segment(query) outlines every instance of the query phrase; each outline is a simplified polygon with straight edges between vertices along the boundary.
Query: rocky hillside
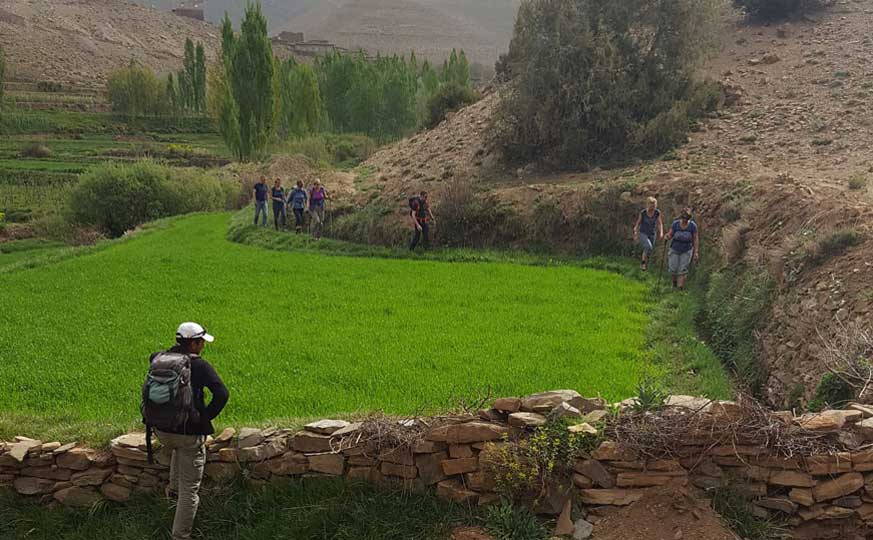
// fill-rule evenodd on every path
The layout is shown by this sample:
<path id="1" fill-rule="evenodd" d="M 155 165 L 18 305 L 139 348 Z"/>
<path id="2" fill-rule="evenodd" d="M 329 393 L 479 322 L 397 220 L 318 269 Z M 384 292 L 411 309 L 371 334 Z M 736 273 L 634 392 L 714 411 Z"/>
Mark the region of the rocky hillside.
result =
<path id="1" fill-rule="evenodd" d="M 159 71 L 179 70 L 186 38 L 204 42 L 209 55 L 214 57 L 218 44 L 218 30 L 214 26 L 133 4 L 123 0 L 4 0 L 0 5 L 0 43 L 6 52 L 12 77 L 27 80 L 49 80 L 65 82 L 98 82 L 104 80 L 108 73 L 133 59 Z"/>
<path id="2" fill-rule="evenodd" d="M 420 134 L 382 150 L 370 160 L 368 181 L 384 191 L 382 203 L 394 204 L 406 194 L 423 186 L 437 194 L 447 178 L 471 179 L 478 189 L 489 191 L 524 212 L 538 196 L 566 200 L 610 186 L 628 186 L 627 199 L 639 201 L 650 193 L 660 197 L 669 214 L 686 204 L 693 206 L 705 233 L 726 258 L 747 262 L 744 268 L 765 269 L 777 285 L 776 300 L 760 335 L 749 337 L 766 360 L 769 373 L 766 394 L 775 403 L 783 404 L 799 383 L 808 398 L 825 371 L 826 348 L 854 322 L 868 323 L 873 309 L 873 257 L 871 253 L 873 226 L 873 157 L 868 148 L 873 129 L 873 37 L 873 3 L 869 0 L 843 1 L 816 18 L 769 27 L 747 26 L 737 17 L 726 24 L 723 50 L 706 68 L 707 75 L 724 82 L 737 102 L 706 122 L 670 160 L 648 162 L 624 169 L 567 174 L 539 174 L 533 169 L 503 170 L 495 166 L 498 157 L 488 140 L 487 121 L 499 97 L 495 94 L 453 117 L 431 132 Z M 841 229 L 860 234 L 861 243 L 833 256 L 827 252 L 826 241 Z M 817 251 L 826 255 L 811 263 L 808 255 Z M 630 236 L 632 215 L 627 215 Z"/>

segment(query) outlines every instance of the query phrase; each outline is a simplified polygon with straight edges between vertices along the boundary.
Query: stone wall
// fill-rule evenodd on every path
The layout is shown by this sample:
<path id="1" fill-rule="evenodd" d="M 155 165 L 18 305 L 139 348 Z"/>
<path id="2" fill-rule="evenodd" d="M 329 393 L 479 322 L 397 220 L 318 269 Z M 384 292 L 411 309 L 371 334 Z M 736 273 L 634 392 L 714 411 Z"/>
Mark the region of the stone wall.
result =
<path id="1" fill-rule="evenodd" d="M 854 404 L 850 409 L 797 417 L 785 412 L 771 413 L 772 420 L 839 446 L 824 454 L 787 456 L 759 444 L 726 443 L 719 433 L 676 442 L 674 456 L 647 460 L 630 448 L 606 439 L 575 462 L 571 490 L 545 497 L 540 510 L 558 514 L 571 497 L 587 508 L 592 522 L 609 507 L 628 506 L 641 498 L 646 489 L 680 485 L 703 492 L 730 483 L 754 496 L 754 511 L 762 517 L 786 519 L 796 538 L 864 538 L 873 519 L 873 445 L 873 408 Z M 373 437 L 373 424 L 322 419 L 298 431 L 282 429 L 227 429 L 207 442 L 206 478 L 217 483 L 234 478 L 245 468 L 250 482 L 265 483 L 277 478 L 307 476 L 335 476 L 413 488 L 434 489 L 439 496 L 463 503 L 483 505 L 497 501 L 493 463 L 501 445 L 512 444 L 546 421 L 546 414 L 575 417 L 580 420 L 570 429 L 582 435 L 601 436 L 596 428 L 609 413 L 607 404 L 598 399 L 587 399 L 572 391 L 556 391 L 520 398 L 498 399 L 492 408 L 473 416 L 396 421 L 380 420 L 382 426 L 391 425 L 393 444 L 385 444 L 386 437 Z M 168 476 L 167 455 L 156 451 L 156 464 L 148 465 L 143 434 L 134 433 L 115 438 L 108 450 L 97 450 L 56 442 L 47 443 L 22 437 L 0 445 L 0 484 L 22 495 L 71 506 L 88 506 L 101 499 L 122 502 L 138 491 L 161 493 Z M 720 418 L 735 419 L 740 407 L 732 402 L 718 402 L 673 395 L 668 402 L 670 410 L 686 410 L 695 417 L 704 416 L 718 424 Z M 627 401 L 612 407 L 627 407 Z"/>

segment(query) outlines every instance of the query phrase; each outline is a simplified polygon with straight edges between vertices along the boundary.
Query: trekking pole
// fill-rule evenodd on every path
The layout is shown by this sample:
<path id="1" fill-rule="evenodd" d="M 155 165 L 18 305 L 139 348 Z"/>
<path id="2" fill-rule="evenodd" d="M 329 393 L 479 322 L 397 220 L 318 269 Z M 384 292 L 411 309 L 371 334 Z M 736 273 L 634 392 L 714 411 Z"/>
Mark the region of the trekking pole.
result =
<path id="1" fill-rule="evenodd" d="M 657 292 L 660 293 L 661 291 L 661 285 L 663 276 L 664 268 L 666 262 L 668 242 L 665 241 L 661 259 L 659 267 L 659 274 L 658 279 Z"/>

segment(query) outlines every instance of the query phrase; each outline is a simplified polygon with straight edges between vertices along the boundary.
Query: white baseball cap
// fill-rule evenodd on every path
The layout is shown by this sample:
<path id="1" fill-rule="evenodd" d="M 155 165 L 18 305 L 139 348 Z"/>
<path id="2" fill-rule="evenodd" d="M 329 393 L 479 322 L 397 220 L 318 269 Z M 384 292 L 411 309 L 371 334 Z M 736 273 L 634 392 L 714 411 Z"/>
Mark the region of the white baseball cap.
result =
<path id="1" fill-rule="evenodd" d="M 202 339 L 205 341 L 210 343 L 214 341 L 214 337 L 206 332 L 206 331 L 200 324 L 192 322 L 185 322 L 180 325 L 176 333 L 176 338 L 189 340 L 198 339 Z"/>

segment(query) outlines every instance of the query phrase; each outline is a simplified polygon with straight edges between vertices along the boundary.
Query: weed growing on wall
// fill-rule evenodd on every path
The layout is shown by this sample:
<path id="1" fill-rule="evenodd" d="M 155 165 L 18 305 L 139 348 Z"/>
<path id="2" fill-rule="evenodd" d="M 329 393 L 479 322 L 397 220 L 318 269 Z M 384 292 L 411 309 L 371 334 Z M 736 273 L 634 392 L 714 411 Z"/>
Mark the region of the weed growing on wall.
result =
<path id="1" fill-rule="evenodd" d="M 550 485 L 569 485 L 575 460 L 586 450 L 594 450 L 599 439 L 590 435 L 573 433 L 567 429 L 573 423 L 564 418 L 550 418 L 546 424 L 535 429 L 529 437 L 518 441 L 508 441 L 497 449 L 490 463 L 495 474 L 498 493 L 513 499 L 539 499 Z"/>

